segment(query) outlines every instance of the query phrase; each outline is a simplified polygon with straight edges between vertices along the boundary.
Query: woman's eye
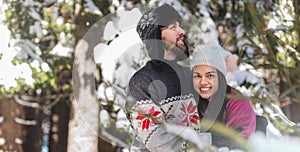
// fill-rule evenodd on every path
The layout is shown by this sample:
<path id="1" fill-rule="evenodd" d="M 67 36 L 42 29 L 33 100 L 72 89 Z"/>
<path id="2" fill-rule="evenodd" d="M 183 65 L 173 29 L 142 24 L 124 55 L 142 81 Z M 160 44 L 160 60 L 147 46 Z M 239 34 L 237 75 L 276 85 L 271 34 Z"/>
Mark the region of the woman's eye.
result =
<path id="1" fill-rule="evenodd" d="M 199 78 L 201 76 L 197 75 L 194 75 L 193 78 Z"/>
<path id="2" fill-rule="evenodd" d="M 208 74 L 208 77 L 211 78 L 215 77 L 215 75 L 213 74 Z"/>

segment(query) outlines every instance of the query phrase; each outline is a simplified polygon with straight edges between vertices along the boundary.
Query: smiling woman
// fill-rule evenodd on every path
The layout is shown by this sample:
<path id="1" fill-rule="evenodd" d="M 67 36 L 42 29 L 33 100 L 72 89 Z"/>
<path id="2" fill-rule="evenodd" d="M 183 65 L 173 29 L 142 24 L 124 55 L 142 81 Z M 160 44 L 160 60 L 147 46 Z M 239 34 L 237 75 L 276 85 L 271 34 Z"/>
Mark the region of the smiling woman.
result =
<path id="1" fill-rule="evenodd" d="M 217 92 L 218 88 L 218 78 L 217 69 L 207 65 L 197 65 L 194 67 L 193 74 L 193 78 L 194 88 L 195 90 L 201 97 L 210 101 L 212 96 Z"/>
<path id="2" fill-rule="evenodd" d="M 254 132 L 256 128 L 256 117 L 253 109 L 248 99 L 244 98 L 241 98 L 242 94 L 233 88 L 227 85 L 227 82 L 225 77 L 226 73 L 226 67 L 225 60 L 222 54 L 223 49 L 220 47 L 206 47 L 197 52 L 194 56 L 192 61 L 193 71 L 193 84 L 195 91 L 199 94 L 198 111 L 202 127 L 204 120 L 208 120 L 212 123 L 208 126 L 206 131 L 212 133 L 212 144 L 218 147 L 240 147 L 234 143 L 226 137 L 222 136 L 222 129 L 218 129 L 218 131 L 213 131 L 211 128 L 218 123 L 223 123 L 226 127 L 235 129 L 239 134 L 241 136 L 247 138 L 251 136 Z M 226 94 L 230 95 L 227 98 Z"/>

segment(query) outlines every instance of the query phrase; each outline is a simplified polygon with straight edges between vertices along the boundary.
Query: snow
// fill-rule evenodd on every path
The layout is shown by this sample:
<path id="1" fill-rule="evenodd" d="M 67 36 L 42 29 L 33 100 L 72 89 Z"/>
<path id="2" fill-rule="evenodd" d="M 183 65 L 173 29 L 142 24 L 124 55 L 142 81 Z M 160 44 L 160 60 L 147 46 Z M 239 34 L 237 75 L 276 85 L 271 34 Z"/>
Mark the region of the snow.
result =
<path id="1" fill-rule="evenodd" d="M 56 21 L 56 25 L 60 26 L 63 25 L 64 21 L 64 18 L 62 17 L 57 17 Z"/>
<path id="2" fill-rule="evenodd" d="M 255 70 L 254 69 L 251 65 L 244 63 L 242 63 L 238 68 L 238 70 L 231 72 L 228 73 L 226 77 L 229 84 L 236 86 L 243 87 L 240 85 L 244 83 L 244 82 L 252 84 L 260 84 L 261 82 L 260 77 L 264 76 L 263 75 L 263 73 Z M 249 91 L 245 91 L 248 90 L 245 88 L 246 90 L 243 90 L 245 94 L 247 92 L 248 95 L 250 95 L 250 93 Z"/>
<path id="3" fill-rule="evenodd" d="M 241 38 L 243 35 L 245 31 L 242 24 L 239 24 L 236 29 L 236 34 L 237 38 Z"/>
<path id="4" fill-rule="evenodd" d="M 101 102 L 113 101 L 114 99 L 115 93 L 111 87 L 107 86 L 108 85 L 104 82 L 100 84 L 98 88 L 98 90 L 97 97 L 103 101 Z"/>
<path id="5" fill-rule="evenodd" d="M 36 69 L 38 73 L 39 72 L 42 70 L 38 67 L 40 67 L 39 61 L 37 60 L 33 60 L 30 64 L 31 67 Z"/>
<path id="6" fill-rule="evenodd" d="M 109 113 L 105 110 L 101 110 L 100 113 L 100 124 L 102 124 L 105 128 L 109 126 L 110 122 L 110 118 Z"/>
<path id="7" fill-rule="evenodd" d="M 128 61 L 133 62 L 131 59 L 139 61 L 140 60 L 141 46 L 141 41 L 135 29 L 136 28 L 129 27 L 131 28 L 125 28 L 128 29 L 124 31 L 108 45 L 101 43 L 98 44 L 94 49 L 94 59 L 96 63 L 101 63 L 101 68 L 102 66 L 104 80 L 109 82 L 113 82 L 115 76 L 119 74 L 115 73 L 114 73 L 116 69 L 116 64 L 120 59 L 123 55 L 127 57 L 123 57 Z M 128 75 L 132 75 L 130 74 L 123 73 L 117 77 L 121 79 L 117 79 L 121 85 L 127 84 L 129 80 Z M 126 67 L 130 67 L 133 63 L 119 62 L 124 66 L 126 71 L 127 69 L 129 73 L 132 73 L 132 70 L 131 70 Z M 124 25 L 119 27 L 124 27 L 125 29 Z M 106 37 L 111 37 L 111 35 L 110 35 Z"/>
<path id="8" fill-rule="evenodd" d="M 123 129 L 128 129 L 129 125 L 130 127 L 130 122 L 128 120 L 126 116 L 126 114 L 124 110 L 125 109 L 122 109 L 118 112 L 117 117 L 116 128 Z"/>
<path id="9" fill-rule="evenodd" d="M 36 33 L 37 38 L 42 38 L 43 34 L 41 25 L 37 20 L 34 24 L 34 33 Z"/>
<path id="10" fill-rule="evenodd" d="M 50 72 L 51 70 L 49 66 L 46 62 L 42 62 L 41 65 L 41 67 L 42 71 L 46 72 Z"/>
<path id="11" fill-rule="evenodd" d="M 26 0 L 22 3 L 25 7 L 29 7 L 36 6 L 40 5 L 40 3 L 32 0 Z"/>
<path id="12" fill-rule="evenodd" d="M 201 1 L 201 3 L 198 3 L 197 8 L 199 8 L 199 13 L 203 15 L 201 18 L 201 27 L 200 27 L 202 32 L 200 34 L 199 32 L 199 37 L 204 41 L 204 45 L 208 45 L 211 44 L 215 45 L 219 43 L 218 40 L 218 34 L 216 28 L 216 26 L 214 22 L 210 16 L 209 13 L 210 9 L 209 11 L 208 2 L 206 1 Z M 199 43 L 198 41 L 197 43 Z"/>
<path id="13" fill-rule="evenodd" d="M 15 47 L 17 51 L 17 57 L 19 57 L 21 59 L 26 59 L 30 56 L 33 60 L 39 60 L 37 61 L 42 62 L 42 60 L 39 55 L 41 55 L 41 51 L 39 47 L 31 42 L 32 41 L 26 40 L 16 40 L 13 45 L 13 47 Z"/>
<path id="14" fill-rule="evenodd" d="M 258 133 L 250 137 L 249 142 L 249 149 L 251 149 L 251 151 L 260 152 L 264 152 L 268 151 L 275 152 L 281 152 L 285 151 L 292 152 L 298 152 L 300 147 L 300 138 L 292 137 L 291 136 L 285 137 L 278 139 L 270 139 L 266 138 L 262 135 Z"/>
<path id="15" fill-rule="evenodd" d="M 0 60 L 0 66 L 2 67 L 2 71 L 5 71 L 0 73 L 0 85 L 3 85 L 6 90 L 10 88 L 17 88 L 17 79 L 23 79 L 26 85 L 33 85 L 35 81 L 32 77 L 32 71 L 30 67 L 31 66 L 37 69 L 37 71 L 43 70 L 43 71 L 47 72 L 51 70 L 48 64 L 41 59 L 40 56 L 42 52 L 39 47 L 28 40 L 11 40 L 10 33 L 6 26 L 0 23 L 0 31 L 2 31 L 2 37 L 0 43 L 0 53 L 2 54 L 2 58 Z M 13 64 L 12 62 L 15 57 L 22 59 L 26 59 L 30 56 L 33 60 L 30 64 L 24 63 L 18 64 L 20 63 Z M 32 32 L 36 32 L 37 36 L 39 37 L 43 36 L 38 32 L 41 32 L 40 25 L 37 21 L 31 28 L 30 28 Z"/>
<path id="16" fill-rule="evenodd" d="M 5 138 L 0 137 L 0 146 L 4 145 L 6 142 Z"/>
<path id="17" fill-rule="evenodd" d="M 41 21 L 42 20 L 40 15 L 38 14 L 36 10 L 34 10 L 31 6 L 30 8 L 29 15 L 34 19 L 38 21 Z"/>
<path id="18" fill-rule="evenodd" d="M 12 62 L 16 55 L 17 55 L 17 50 L 7 45 L 10 43 L 10 33 L 8 29 L 2 24 L 0 24 L 0 31 L 2 31 L 2 37 L 0 43 L 0 54 L 2 54 L 2 56 L 0 59 L 0 65 L 1 69 L 0 76 L 0 85 L 3 85 L 6 90 L 7 90 L 12 87 L 12 88 L 16 88 L 17 84 L 16 80 L 21 78 L 25 80 L 25 83 L 29 85 L 33 85 L 34 81 L 32 77 L 32 72 L 28 64 L 24 63 L 20 64 L 18 63 L 14 65 Z"/>
<path id="19" fill-rule="evenodd" d="M 232 150 L 227 147 L 220 147 L 222 148 L 218 148 L 218 152 L 245 152 L 243 150 L 239 149 L 232 149 Z"/>
<path id="20" fill-rule="evenodd" d="M 11 87 L 12 87 L 16 88 L 17 86 L 17 81 L 16 83 L 15 79 L 17 76 L 17 68 L 10 63 L 8 63 L 4 60 L 1 60 L 0 65 L 4 68 L 0 69 L 5 72 L 1 72 L 0 77 L 0 83 L 2 86 L 3 84 L 6 90 L 7 90 Z"/>
<path id="21" fill-rule="evenodd" d="M 112 0 L 112 4 L 117 7 L 121 6 L 120 5 L 120 4 L 119 0 Z"/>
<path id="22" fill-rule="evenodd" d="M 118 25 L 118 27 L 121 32 L 124 31 L 132 29 L 135 29 L 141 16 L 142 16 L 142 14 L 139 9 L 135 8 L 131 9 L 133 10 L 127 11 L 126 11 L 122 9 L 118 9 L 117 14 L 119 18 Z"/>
<path id="23" fill-rule="evenodd" d="M 50 54 L 51 54 L 64 57 L 71 57 L 73 50 L 74 49 L 69 47 L 63 46 L 64 45 L 60 42 L 58 42 L 55 46 L 50 52 Z"/>
<path id="24" fill-rule="evenodd" d="M 270 19 L 267 26 L 269 30 L 270 29 L 276 29 L 276 27 L 278 24 L 278 22 L 274 19 Z"/>
<path id="25" fill-rule="evenodd" d="M 0 7 L 1 5 L 0 10 L 0 22 L 4 20 L 6 16 L 5 11 L 8 7 L 6 3 L 5 4 L 4 0 L 0 0 Z"/>
<path id="26" fill-rule="evenodd" d="M 104 40 L 108 41 L 114 39 L 116 35 L 117 33 L 118 35 L 118 31 L 114 26 L 112 21 L 110 21 L 106 24 L 103 35 Z"/>
<path id="27" fill-rule="evenodd" d="M 59 41 L 55 46 L 50 52 L 50 54 L 51 54 L 64 57 L 71 57 L 74 50 L 72 45 L 69 45 L 71 39 L 70 36 L 65 34 L 65 32 L 61 32 L 59 36 Z M 66 26 L 68 25 L 67 23 Z"/>
<path id="28" fill-rule="evenodd" d="M 97 98 L 101 100 L 102 100 L 102 104 L 107 104 L 108 101 L 114 101 L 114 109 L 117 110 L 121 108 L 125 108 L 127 98 L 128 98 L 126 94 L 125 90 L 113 84 L 112 85 L 114 86 L 109 86 L 105 83 L 107 82 L 102 82 L 99 86 L 97 90 Z"/>
<path id="29" fill-rule="evenodd" d="M 0 85 L 3 85 L 7 91 L 10 87 L 16 88 L 17 86 L 17 82 L 16 80 L 21 78 L 25 80 L 25 83 L 29 85 L 33 85 L 34 81 L 34 80 L 32 77 L 32 72 L 28 64 L 26 63 L 19 64 L 13 65 L 11 61 L 12 61 L 11 59 L 7 58 L 7 54 L 11 53 L 9 52 L 4 52 L 1 60 L 0 61 L 0 66 L 2 71 L 0 74 Z M 12 51 L 14 50 L 9 50 Z"/>
<path id="30" fill-rule="evenodd" d="M 210 14 L 208 8 L 207 10 L 208 6 L 208 2 L 206 1 L 201 1 L 201 3 L 198 3 L 197 8 L 199 8 L 199 13 L 203 15 L 205 17 L 210 17 Z"/>
<path id="31" fill-rule="evenodd" d="M 268 124 L 266 132 L 266 139 L 272 140 L 275 139 L 279 139 L 283 138 L 283 136 L 280 132 L 274 125 L 274 124 L 269 121 Z"/>
<path id="32" fill-rule="evenodd" d="M 102 16 L 103 15 L 101 11 L 99 9 L 94 3 L 92 0 L 86 0 L 85 7 L 85 11 L 91 13 Z"/>

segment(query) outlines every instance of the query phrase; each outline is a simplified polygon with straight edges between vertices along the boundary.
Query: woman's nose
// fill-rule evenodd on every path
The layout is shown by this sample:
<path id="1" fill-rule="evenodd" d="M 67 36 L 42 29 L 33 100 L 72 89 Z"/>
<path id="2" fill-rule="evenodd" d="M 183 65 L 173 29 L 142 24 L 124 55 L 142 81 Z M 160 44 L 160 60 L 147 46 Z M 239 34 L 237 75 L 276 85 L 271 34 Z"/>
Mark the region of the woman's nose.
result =
<path id="1" fill-rule="evenodd" d="M 208 84 L 206 83 L 208 83 L 206 78 L 201 78 L 199 82 L 199 83 L 201 86 L 206 85 Z"/>

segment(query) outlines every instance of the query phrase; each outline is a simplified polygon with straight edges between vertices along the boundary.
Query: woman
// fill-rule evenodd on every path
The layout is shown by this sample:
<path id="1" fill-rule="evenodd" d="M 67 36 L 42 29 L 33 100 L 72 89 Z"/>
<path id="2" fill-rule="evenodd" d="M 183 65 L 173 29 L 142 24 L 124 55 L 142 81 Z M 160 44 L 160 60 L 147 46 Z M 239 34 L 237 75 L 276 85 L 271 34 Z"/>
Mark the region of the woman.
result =
<path id="1" fill-rule="evenodd" d="M 248 138 L 255 131 L 256 127 L 256 117 L 253 109 L 248 99 L 244 98 L 241 98 L 242 94 L 235 89 L 227 85 L 227 82 L 225 77 L 226 73 L 226 66 L 224 58 L 222 54 L 223 49 L 220 47 L 213 47 L 209 46 L 197 52 L 194 56 L 192 61 L 193 69 L 193 83 L 195 91 L 199 94 L 198 112 L 201 122 L 204 122 L 201 120 L 209 120 L 210 124 L 205 124 L 205 128 L 207 128 L 207 131 L 212 133 L 212 144 L 218 147 L 234 147 L 233 142 L 223 137 L 219 134 L 223 130 L 211 131 L 211 127 L 218 122 L 225 124 L 226 127 L 230 127 L 236 130 L 243 137 Z M 225 94 L 229 94 L 229 96 L 225 96 Z M 203 131 L 203 124 L 201 128 Z"/>

